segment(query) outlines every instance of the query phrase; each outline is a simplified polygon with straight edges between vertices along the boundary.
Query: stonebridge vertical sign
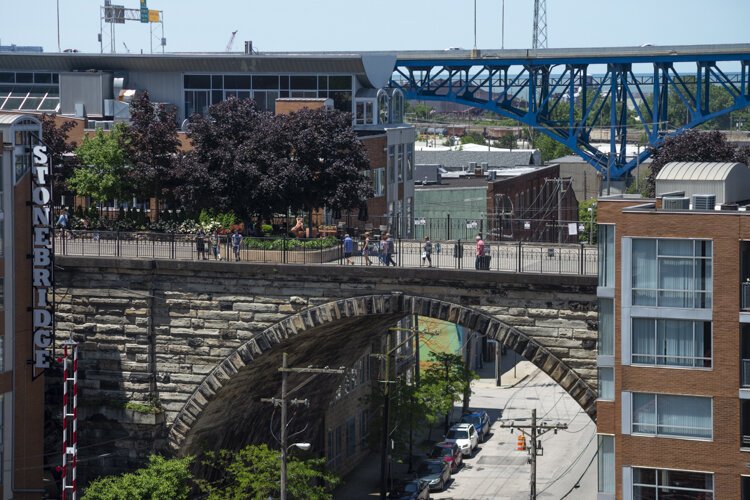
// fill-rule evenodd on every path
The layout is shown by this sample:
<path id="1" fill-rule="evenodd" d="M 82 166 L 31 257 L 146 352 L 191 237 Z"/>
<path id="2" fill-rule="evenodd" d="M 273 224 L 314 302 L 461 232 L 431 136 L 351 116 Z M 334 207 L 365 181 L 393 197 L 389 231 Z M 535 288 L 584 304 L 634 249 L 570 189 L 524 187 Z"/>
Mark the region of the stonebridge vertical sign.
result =
<path id="1" fill-rule="evenodd" d="M 53 237 L 52 210 L 51 169 L 45 146 L 34 146 L 33 151 L 33 164 L 31 181 L 32 235 L 32 280 L 33 350 L 33 368 L 44 369 L 49 367 L 52 354 L 54 335 L 53 304 L 48 300 L 53 284 Z"/>

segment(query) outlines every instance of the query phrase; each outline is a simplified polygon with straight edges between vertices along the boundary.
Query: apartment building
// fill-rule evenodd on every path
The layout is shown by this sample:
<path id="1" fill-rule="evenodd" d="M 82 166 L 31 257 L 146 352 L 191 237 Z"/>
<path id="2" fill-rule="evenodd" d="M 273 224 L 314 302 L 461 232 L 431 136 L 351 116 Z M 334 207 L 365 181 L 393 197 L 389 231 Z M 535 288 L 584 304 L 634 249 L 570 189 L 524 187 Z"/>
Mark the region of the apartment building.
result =
<path id="1" fill-rule="evenodd" d="M 669 190 L 671 195 L 649 200 L 620 197 L 601 198 L 597 207 L 600 259 L 598 292 L 599 302 L 599 399 L 597 405 L 599 499 L 750 499 L 750 214 L 742 204 L 750 197 L 750 169 L 743 164 L 668 164 L 657 179 L 657 193 Z"/>

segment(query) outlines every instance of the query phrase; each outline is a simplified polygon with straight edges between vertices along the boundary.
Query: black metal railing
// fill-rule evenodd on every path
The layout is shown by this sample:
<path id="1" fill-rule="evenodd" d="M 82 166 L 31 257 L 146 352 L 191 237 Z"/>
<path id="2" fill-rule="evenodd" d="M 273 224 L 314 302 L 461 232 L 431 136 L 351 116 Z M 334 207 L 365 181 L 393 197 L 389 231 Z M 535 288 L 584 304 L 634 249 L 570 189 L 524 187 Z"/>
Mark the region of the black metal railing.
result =
<path id="1" fill-rule="evenodd" d="M 333 238 L 323 239 L 267 238 L 244 237 L 236 252 L 230 235 L 219 235 L 217 253 L 208 236 L 200 243 L 194 234 L 139 232 L 65 230 L 56 232 L 54 252 L 58 255 L 186 260 L 215 260 L 294 264 L 381 266 L 445 269 L 474 269 L 482 271 L 511 272 L 542 274 L 570 274 L 596 276 L 598 256 L 596 247 L 582 244 L 546 244 L 522 242 L 490 242 L 485 244 L 485 257 L 477 259 L 474 241 L 454 240 L 432 241 L 432 251 L 429 257 L 424 253 L 423 241 L 400 239 L 393 240 L 394 252 L 389 256 L 374 239 L 366 250 L 361 239 L 353 239 L 351 257 L 345 258 L 343 240 Z"/>

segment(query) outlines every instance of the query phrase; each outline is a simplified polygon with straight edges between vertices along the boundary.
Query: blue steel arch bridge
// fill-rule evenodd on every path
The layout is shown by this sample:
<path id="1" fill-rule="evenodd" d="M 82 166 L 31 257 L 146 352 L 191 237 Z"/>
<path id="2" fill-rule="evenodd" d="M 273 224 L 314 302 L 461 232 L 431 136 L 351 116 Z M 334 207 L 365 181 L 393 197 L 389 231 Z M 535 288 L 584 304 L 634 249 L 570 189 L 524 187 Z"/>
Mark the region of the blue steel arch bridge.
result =
<path id="1" fill-rule="evenodd" d="M 629 140 L 647 138 L 646 146 L 657 147 L 668 137 L 750 105 L 749 71 L 750 67 L 750 44 L 576 49 L 411 51 L 398 53 L 390 85 L 401 90 L 409 100 L 453 102 L 492 112 L 529 126 L 561 143 L 583 158 L 606 178 L 620 179 L 628 176 L 638 163 L 650 155 L 649 147 L 634 157 L 627 157 L 625 146 Z M 603 153 L 592 145 L 592 131 L 603 128 L 609 131 L 609 153 Z M 676 127 L 669 124 L 670 107 L 682 104 L 687 114 L 686 124 Z M 718 93 L 728 95 L 729 99 L 711 99 Z M 628 120 L 629 113 L 635 113 L 635 124 Z"/>

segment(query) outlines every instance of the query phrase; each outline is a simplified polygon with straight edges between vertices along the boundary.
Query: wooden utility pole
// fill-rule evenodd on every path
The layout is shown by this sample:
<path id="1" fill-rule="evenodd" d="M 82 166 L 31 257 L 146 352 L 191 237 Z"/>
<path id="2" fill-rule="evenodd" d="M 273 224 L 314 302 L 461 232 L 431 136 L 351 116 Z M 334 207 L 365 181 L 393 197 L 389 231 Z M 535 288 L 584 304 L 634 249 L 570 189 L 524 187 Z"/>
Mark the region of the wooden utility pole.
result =
<path id="1" fill-rule="evenodd" d="M 347 371 L 342 367 L 337 369 L 306 367 L 308 368 L 292 368 L 288 366 L 288 356 L 285 351 L 282 355 L 282 365 L 279 369 L 282 377 L 281 392 L 281 398 L 262 398 L 261 401 L 271 403 L 281 408 L 281 424 L 280 435 L 281 457 L 280 486 L 280 500 L 287 500 L 286 488 L 287 489 L 287 456 L 288 446 L 287 441 L 288 437 L 287 430 L 287 412 L 288 404 L 309 406 L 309 400 L 305 399 L 296 399 L 288 400 L 289 394 L 302 386 L 303 384 L 289 392 L 287 390 L 287 377 L 288 373 L 330 374 L 343 374 Z"/>
<path id="2" fill-rule="evenodd" d="M 558 430 L 563 430 L 567 429 L 567 424 L 544 424 L 546 423 L 537 424 L 537 420 L 536 409 L 532 409 L 531 425 L 520 425 L 513 421 L 507 422 L 501 422 L 501 428 L 517 429 L 524 435 L 529 437 L 530 445 L 526 448 L 530 455 L 527 463 L 531 464 L 530 482 L 530 500 L 536 500 L 537 496 L 536 487 L 537 456 L 543 456 L 543 449 L 538 438 L 552 430 L 556 435 Z"/>

